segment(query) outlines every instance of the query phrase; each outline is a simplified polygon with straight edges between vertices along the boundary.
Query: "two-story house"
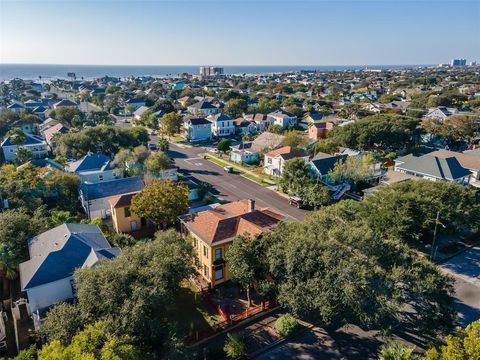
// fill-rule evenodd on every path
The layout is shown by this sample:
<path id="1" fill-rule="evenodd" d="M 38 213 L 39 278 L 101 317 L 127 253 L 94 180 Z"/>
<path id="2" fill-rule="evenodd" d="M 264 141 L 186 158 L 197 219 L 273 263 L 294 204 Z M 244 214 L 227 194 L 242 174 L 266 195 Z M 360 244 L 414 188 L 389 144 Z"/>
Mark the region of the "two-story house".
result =
<path id="1" fill-rule="evenodd" d="M 202 100 L 198 102 L 191 105 L 187 107 L 187 111 L 191 114 L 199 116 L 204 116 L 213 115 L 218 113 L 222 110 L 221 109 L 217 107 L 210 102 L 205 100 Z"/>
<path id="2" fill-rule="evenodd" d="M 99 262 L 111 259 L 120 253 L 120 249 L 112 248 L 97 225 L 87 224 L 63 224 L 38 235 L 28 241 L 28 247 L 30 260 L 24 262 L 19 265 L 21 289 L 27 293 L 30 313 L 47 309 L 51 306 L 74 298 L 73 281 L 73 274 L 76 269 L 93 267 Z"/>
<path id="3" fill-rule="evenodd" d="M 230 157 L 231 160 L 238 163 L 245 163 L 250 164 L 254 163 L 259 162 L 261 155 L 265 152 L 271 150 L 280 146 L 284 139 L 283 135 L 276 134 L 268 132 L 264 132 L 251 142 L 242 142 L 241 144 L 232 146 L 231 148 Z"/>
<path id="4" fill-rule="evenodd" d="M 5 161 L 10 162 L 15 162 L 16 158 L 17 151 L 21 148 L 25 148 L 31 152 L 34 159 L 41 159 L 47 157 L 48 153 L 48 148 L 47 144 L 44 139 L 38 136 L 29 134 L 25 134 L 25 139 L 23 143 L 19 144 L 13 143 L 10 136 L 5 139 L 1 144 L 4 156 Z"/>
<path id="5" fill-rule="evenodd" d="M 129 233 L 133 235 L 140 234 L 145 234 L 145 229 L 152 229 L 152 224 L 146 219 L 131 212 L 130 208 L 132 199 L 139 192 L 133 192 L 133 193 L 118 195 L 108 200 L 111 206 L 111 214 L 114 230 L 118 233 Z"/>
<path id="6" fill-rule="evenodd" d="M 220 114 L 210 115 L 206 118 L 212 123 L 212 132 L 213 136 L 219 137 L 232 136 L 235 134 L 235 127 L 233 119 L 223 113 L 218 113 Z"/>
<path id="7" fill-rule="evenodd" d="M 101 153 L 94 153 L 88 152 L 85 156 L 78 160 L 70 163 L 65 167 L 65 171 L 73 173 L 79 176 L 82 183 L 85 182 L 94 183 L 113 180 L 123 177 L 123 173 L 115 174 L 114 169 L 111 163 L 111 158 Z"/>
<path id="8" fill-rule="evenodd" d="M 280 177 L 282 173 L 285 162 L 291 159 L 296 158 L 301 158 L 307 163 L 309 159 L 309 154 L 304 150 L 300 149 L 296 149 L 289 146 L 284 146 L 273 150 L 269 152 L 264 155 L 264 172 L 269 175 L 276 177 Z"/>
<path id="9" fill-rule="evenodd" d="M 274 119 L 274 124 L 281 126 L 283 129 L 287 129 L 291 126 L 296 126 L 297 124 L 297 120 L 298 120 L 296 116 L 284 110 L 277 110 L 279 111 L 269 113 L 268 116 Z"/>
<path id="10" fill-rule="evenodd" d="M 182 233 L 192 240 L 194 249 L 198 258 L 199 274 L 202 281 L 210 286 L 215 286 L 230 280 L 231 276 L 225 257 L 229 247 L 237 236 L 244 235 L 254 238 L 284 220 L 284 216 L 275 210 L 268 208 L 256 208 L 254 200 L 244 199 L 193 214 L 180 215 Z"/>
<path id="11" fill-rule="evenodd" d="M 187 117 L 184 122 L 184 136 L 187 141 L 191 142 L 195 142 L 208 141 L 212 139 L 212 123 L 206 119 L 201 117 Z"/>

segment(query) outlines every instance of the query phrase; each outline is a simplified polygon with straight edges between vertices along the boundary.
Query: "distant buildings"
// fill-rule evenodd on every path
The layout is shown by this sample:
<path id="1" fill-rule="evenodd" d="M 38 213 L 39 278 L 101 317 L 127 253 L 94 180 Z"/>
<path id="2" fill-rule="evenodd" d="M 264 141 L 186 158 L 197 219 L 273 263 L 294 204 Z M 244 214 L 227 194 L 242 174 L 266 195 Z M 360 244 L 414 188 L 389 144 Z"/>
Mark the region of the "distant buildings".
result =
<path id="1" fill-rule="evenodd" d="M 201 66 L 199 72 L 201 76 L 214 76 L 223 75 L 224 73 L 224 68 L 218 67 Z"/>
<path id="2" fill-rule="evenodd" d="M 466 66 L 466 59 L 452 59 L 450 64 L 453 68 L 454 67 Z"/>

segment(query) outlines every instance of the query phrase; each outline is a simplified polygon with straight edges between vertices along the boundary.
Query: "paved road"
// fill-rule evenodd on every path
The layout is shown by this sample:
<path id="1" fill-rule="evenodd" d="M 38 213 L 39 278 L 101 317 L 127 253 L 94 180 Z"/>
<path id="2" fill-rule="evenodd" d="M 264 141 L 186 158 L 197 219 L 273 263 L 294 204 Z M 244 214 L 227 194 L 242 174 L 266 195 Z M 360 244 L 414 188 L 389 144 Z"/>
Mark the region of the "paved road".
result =
<path id="1" fill-rule="evenodd" d="M 207 182 L 211 184 L 218 195 L 228 201 L 232 201 L 249 198 L 254 199 L 260 207 L 271 207 L 296 220 L 303 220 L 307 212 L 296 208 L 289 205 L 288 200 L 269 189 L 261 186 L 237 174 L 230 174 L 225 172 L 223 168 L 199 156 L 200 153 L 204 152 L 204 148 L 182 148 L 176 145 L 170 144 L 169 156 L 173 158 L 181 173 L 201 181 Z M 155 142 L 155 137 L 152 137 L 152 141 Z"/>
<path id="2" fill-rule="evenodd" d="M 441 267 L 444 272 L 452 275 L 455 279 L 456 301 L 458 313 L 458 321 L 463 327 L 475 320 L 480 319 L 480 247 L 475 247 L 467 250 L 443 264 Z"/>

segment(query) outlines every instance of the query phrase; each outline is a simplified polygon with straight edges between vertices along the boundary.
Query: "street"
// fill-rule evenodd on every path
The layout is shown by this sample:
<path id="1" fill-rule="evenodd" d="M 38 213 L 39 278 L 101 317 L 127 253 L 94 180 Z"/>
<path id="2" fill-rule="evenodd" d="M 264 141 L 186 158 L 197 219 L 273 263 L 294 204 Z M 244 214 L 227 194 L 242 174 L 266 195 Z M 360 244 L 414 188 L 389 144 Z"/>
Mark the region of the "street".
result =
<path id="1" fill-rule="evenodd" d="M 232 201 L 251 198 L 256 201 L 256 204 L 261 207 L 269 207 L 277 210 L 295 220 L 303 220 L 307 212 L 289 205 L 288 200 L 272 190 L 261 186 L 235 173 L 226 173 L 222 167 L 204 159 L 199 155 L 205 151 L 202 147 L 192 148 L 182 148 L 174 144 L 170 144 L 168 155 L 174 159 L 175 163 L 179 168 L 179 172 L 186 176 L 202 181 L 210 183 L 213 187 L 213 193 L 228 201 Z M 153 142 L 159 141 L 155 137 L 151 136 Z"/>

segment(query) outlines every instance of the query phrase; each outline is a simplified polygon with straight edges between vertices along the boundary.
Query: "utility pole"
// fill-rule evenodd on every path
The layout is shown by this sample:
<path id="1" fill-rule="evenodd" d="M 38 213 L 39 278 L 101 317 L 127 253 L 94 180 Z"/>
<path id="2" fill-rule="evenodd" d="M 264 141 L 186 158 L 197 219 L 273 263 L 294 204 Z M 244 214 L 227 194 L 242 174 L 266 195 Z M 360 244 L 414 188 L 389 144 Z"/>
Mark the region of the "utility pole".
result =
<path id="1" fill-rule="evenodd" d="M 444 229 L 445 227 L 446 226 L 439 221 L 440 217 L 440 210 L 438 210 L 437 213 L 435 221 L 435 225 L 433 237 L 432 246 L 431 250 L 430 259 L 433 263 L 435 255 L 436 252 L 435 249 L 436 238 L 437 234 L 437 230 L 439 223 Z"/>

